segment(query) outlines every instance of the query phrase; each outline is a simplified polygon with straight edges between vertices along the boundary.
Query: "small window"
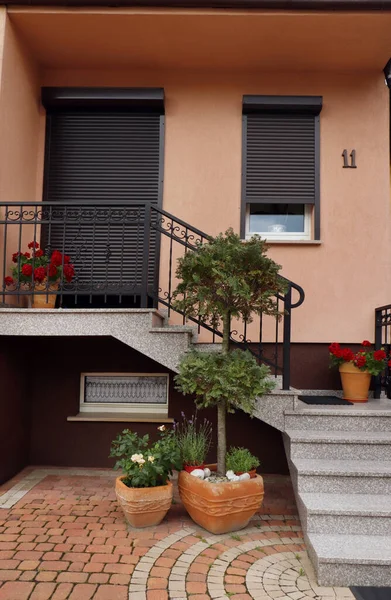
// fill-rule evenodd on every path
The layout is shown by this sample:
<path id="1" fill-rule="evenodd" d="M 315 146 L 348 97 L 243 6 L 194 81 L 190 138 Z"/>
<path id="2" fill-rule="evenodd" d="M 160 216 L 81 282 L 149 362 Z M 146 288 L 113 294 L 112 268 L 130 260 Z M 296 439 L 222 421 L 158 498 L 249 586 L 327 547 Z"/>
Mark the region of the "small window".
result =
<path id="1" fill-rule="evenodd" d="M 301 240 L 320 239 L 319 117 L 322 106 L 322 98 L 317 96 L 243 96 L 243 159 L 241 233 L 243 238 L 248 238 L 255 234 L 270 240 Z"/>
<path id="2" fill-rule="evenodd" d="M 111 413 L 116 412 L 123 413 L 127 412 L 166 416 L 168 412 L 168 375 L 164 374 L 111 374 L 83 373 L 81 379 L 80 412 L 89 413 L 97 412 L 101 413 L 106 412 Z"/>
<path id="3" fill-rule="evenodd" d="M 311 231 L 311 207 L 304 204 L 256 204 L 247 204 L 246 237 L 248 238 L 254 235 L 259 235 L 270 240 L 282 238 L 296 240 L 306 240 L 310 239 Z"/>

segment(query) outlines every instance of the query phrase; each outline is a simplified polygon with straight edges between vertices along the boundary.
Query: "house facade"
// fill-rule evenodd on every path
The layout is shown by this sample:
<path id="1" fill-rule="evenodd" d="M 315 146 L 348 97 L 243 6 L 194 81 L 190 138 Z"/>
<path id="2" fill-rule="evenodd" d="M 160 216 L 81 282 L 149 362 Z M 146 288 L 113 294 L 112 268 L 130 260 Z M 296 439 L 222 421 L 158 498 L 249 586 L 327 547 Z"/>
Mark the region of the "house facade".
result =
<path id="1" fill-rule="evenodd" d="M 0 364 L 2 387 L 0 407 L 0 481 L 6 481 L 27 464 L 97 467 L 111 466 L 108 456 L 111 439 L 125 427 L 155 436 L 156 426 L 192 413 L 194 404 L 176 391 L 173 379 L 180 356 L 192 347 L 218 347 L 221 332 L 209 324 L 185 321 L 172 307 L 176 259 L 229 227 L 246 239 L 257 233 L 268 240 L 270 256 L 282 265 L 281 275 L 288 280 L 286 295 L 278 299 L 285 318 L 279 324 L 269 319 L 235 324 L 231 342 L 247 346 L 278 375 L 278 391 L 252 420 L 240 412 L 228 420 L 230 444 L 247 446 L 260 458 L 263 472 L 287 473 L 289 463 L 293 478 L 307 477 L 303 494 L 312 492 L 308 465 L 298 465 L 307 451 L 308 436 L 291 436 L 288 449 L 286 431 L 306 429 L 295 413 L 279 421 L 288 405 L 294 410 L 297 399 L 293 390 L 339 390 L 339 375 L 328 368 L 328 345 L 334 341 L 355 346 L 375 335 L 375 309 L 389 304 L 391 297 L 391 240 L 389 94 L 383 70 L 391 55 L 391 2 L 336 2 L 322 0 L 283 3 L 272 0 L 188 3 L 93 3 L 29 2 L 26 6 L 12 0 L 0 8 L 0 266 L 2 283 L 0 317 Z M 30 286 L 12 276 L 12 269 L 21 268 L 20 253 L 33 252 L 36 243 L 48 257 L 59 250 L 58 268 L 73 264 L 74 274 L 62 276 L 59 289 L 33 278 Z M 353 430 L 390 431 L 389 424 L 371 417 Z M 54 310 L 32 308 L 32 301 L 57 295 Z M 332 415 L 313 416 L 315 432 L 322 416 L 327 430 L 341 430 L 342 425 L 332 426 Z M 355 572 L 350 580 L 336 574 L 335 584 L 361 583 Z M 323 450 L 316 447 L 310 457 L 321 459 Z M 378 335 L 377 344 L 390 341 Z M 302 504 L 309 511 L 311 497 Z M 324 581 L 331 581 L 326 567 Z"/>

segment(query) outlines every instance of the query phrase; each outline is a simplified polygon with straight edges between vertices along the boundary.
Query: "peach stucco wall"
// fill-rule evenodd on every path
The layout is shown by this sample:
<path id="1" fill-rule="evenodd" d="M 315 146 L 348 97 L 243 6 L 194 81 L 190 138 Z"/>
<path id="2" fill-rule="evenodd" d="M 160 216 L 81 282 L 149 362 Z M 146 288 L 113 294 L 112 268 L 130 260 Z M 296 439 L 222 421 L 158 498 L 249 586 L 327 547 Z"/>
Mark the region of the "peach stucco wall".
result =
<path id="1" fill-rule="evenodd" d="M 27 202 L 35 199 L 37 192 L 37 181 L 41 181 L 41 176 L 38 177 L 38 164 L 41 124 L 44 120 L 44 114 L 40 106 L 39 74 L 37 66 L 16 34 L 13 26 L 3 11 L 0 15 L 0 36 L 3 42 L 0 46 L 0 55 L 2 54 L 0 81 L 0 202 Z M 19 227 L 8 227 L 6 250 L 7 259 L 18 249 L 19 239 Z M 23 227 L 23 234 L 21 242 L 22 250 L 33 235 L 33 227 Z M 4 231 L 1 225 L 0 242 L 0 260 L 2 265 Z M 13 302 L 8 296 L 7 302 Z"/>
<path id="2" fill-rule="evenodd" d="M 321 134 L 321 245 L 273 245 L 269 252 L 283 267 L 283 274 L 304 287 L 307 296 L 304 305 L 295 311 L 293 321 L 293 337 L 296 342 L 326 342 L 336 339 L 348 342 L 358 342 L 365 338 L 373 339 L 374 307 L 391 302 L 391 219 L 388 135 L 388 92 L 381 72 L 355 73 L 303 73 L 229 72 L 136 71 L 60 70 L 51 69 L 43 73 L 42 84 L 57 86 L 161 86 L 165 88 L 166 103 L 165 163 L 163 208 L 206 232 L 215 234 L 231 226 L 239 230 L 241 192 L 241 134 L 242 130 L 241 101 L 244 94 L 322 95 Z M 342 169 L 341 152 L 345 149 L 357 149 L 357 170 Z"/>

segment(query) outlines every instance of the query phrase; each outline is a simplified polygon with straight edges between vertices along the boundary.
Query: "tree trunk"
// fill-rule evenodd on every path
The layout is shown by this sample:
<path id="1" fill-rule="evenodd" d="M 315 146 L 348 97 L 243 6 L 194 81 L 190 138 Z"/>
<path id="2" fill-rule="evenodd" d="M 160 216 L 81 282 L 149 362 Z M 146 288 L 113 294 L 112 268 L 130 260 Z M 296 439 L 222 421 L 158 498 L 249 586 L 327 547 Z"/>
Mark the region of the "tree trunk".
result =
<path id="1" fill-rule="evenodd" d="M 217 456 L 218 463 L 217 467 L 218 471 L 221 475 L 225 475 L 226 469 L 226 450 L 227 446 L 226 437 L 226 400 L 222 399 L 217 406 L 218 416 L 217 437 L 218 441 Z M 222 353 L 226 355 L 229 351 L 230 329 L 231 316 L 228 311 L 223 317 L 223 330 Z"/>
<path id="2" fill-rule="evenodd" d="M 218 415 L 217 432 L 218 445 L 217 450 L 217 469 L 219 474 L 225 475 L 226 471 L 226 404 L 225 400 L 222 400 L 218 403 L 217 408 Z"/>

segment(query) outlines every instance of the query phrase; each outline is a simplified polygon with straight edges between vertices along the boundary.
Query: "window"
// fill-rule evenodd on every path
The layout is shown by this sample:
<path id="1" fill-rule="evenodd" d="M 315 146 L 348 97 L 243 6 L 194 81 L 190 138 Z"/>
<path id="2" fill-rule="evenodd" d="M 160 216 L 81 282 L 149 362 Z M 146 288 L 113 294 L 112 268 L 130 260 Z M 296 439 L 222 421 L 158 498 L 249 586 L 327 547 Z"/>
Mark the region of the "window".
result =
<path id="1" fill-rule="evenodd" d="M 280 238 L 295 240 L 311 239 L 311 209 L 308 205 L 302 204 L 284 204 L 252 203 L 247 205 L 246 237 L 249 238 L 256 234 L 271 240 Z"/>
<path id="2" fill-rule="evenodd" d="M 243 176 L 241 230 L 242 236 L 247 238 L 257 234 L 270 240 L 301 240 L 320 239 L 319 188 L 319 115 L 322 105 L 322 97 L 248 96 L 243 97 Z"/>
<path id="3" fill-rule="evenodd" d="M 83 373 L 81 379 L 80 413 L 112 413 L 116 412 L 123 413 L 127 412 L 166 416 L 168 411 L 168 374 L 127 374 Z"/>

